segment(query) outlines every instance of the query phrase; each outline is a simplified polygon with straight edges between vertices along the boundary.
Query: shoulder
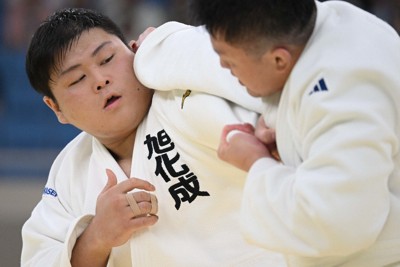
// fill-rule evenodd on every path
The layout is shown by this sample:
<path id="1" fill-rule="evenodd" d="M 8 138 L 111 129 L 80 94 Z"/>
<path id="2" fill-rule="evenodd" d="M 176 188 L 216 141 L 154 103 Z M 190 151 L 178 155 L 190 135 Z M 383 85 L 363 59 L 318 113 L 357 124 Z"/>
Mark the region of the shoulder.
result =
<path id="1" fill-rule="evenodd" d="M 389 24 L 376 16 L 352 4 L 342 1 L 328 1 L 321 3 L 317 3 L 317 15 L 316 28 L 314 31 L 314 36 L 324 36 L 332 41 L 331 45 L 343 43 L 351 50 L 367 47 L 370 43 L 373 48 L 378 44 L 378 47 L 382 46 L 385 40 L 390 40 L 395 43 L 399 43 L 399 35 Z M 351 48 L 352 42 L 357 42 L 358 46 Z M 342 37 L 342 39 L 336 38 L 338 37 Z"/>
<path id="2" fill-rule="evenodd" d="M 93 145 L 94 137 L 84 132 L 82 132 L 71 141 L 63 148 L 54 161 L 51 167 L 47 183 L 47 187 L 54 188 L 56 184 L 63 183 L 63 181 L 67 181 L 71 173 L 78 172 L 86 165 L 87 165 L 93 152 Z"/>
<path id="3" fill-rule="evenodd" d="M 61 151 L 55 160 L 55 161 L 53 165 L 54 168 L 54 165 L 59 165 L 66 161 L 70 162 L 74 162 L 78 160 L 82 160 L 82 158 L 86 155 L 91 154 L 92 149 L 92 145 L 94 137 L 90 135 L 85 132 L 82 132 L 67 144 Z"/>

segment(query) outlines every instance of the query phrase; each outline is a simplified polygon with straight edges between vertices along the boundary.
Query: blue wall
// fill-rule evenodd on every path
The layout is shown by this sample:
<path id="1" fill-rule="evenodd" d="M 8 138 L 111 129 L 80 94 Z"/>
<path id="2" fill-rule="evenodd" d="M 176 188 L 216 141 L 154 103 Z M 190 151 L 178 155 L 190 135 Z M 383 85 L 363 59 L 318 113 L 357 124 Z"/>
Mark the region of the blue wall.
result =
<path id="1" fill-rule="evenodd" d="M 0 52 L 0 148 L 58 148 L 63 146 L 77 134 L 78 130 L 68 125 L 63 125 L 58 122 L 55 115 L 42 101 L 42 96 L 32 89 L 29 83 L 25 70 L 25 53 L 2 48 Z"/>

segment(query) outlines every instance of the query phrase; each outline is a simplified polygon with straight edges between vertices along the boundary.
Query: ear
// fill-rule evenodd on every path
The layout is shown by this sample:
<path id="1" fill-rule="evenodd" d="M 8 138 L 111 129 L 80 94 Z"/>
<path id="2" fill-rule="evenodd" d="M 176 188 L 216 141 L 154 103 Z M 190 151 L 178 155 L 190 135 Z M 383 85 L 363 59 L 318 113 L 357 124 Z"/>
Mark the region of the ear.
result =
<path id="1" fill-rule="evenodd" d="M 286 48 L 278 47 L 279 48 L 275 48 L 270 51 L 268 57 L 274 68 L 277 72 L 285 72 L 283 73 L 290 71 L 292 64 L 293 60 L 291 52 L 287 49 Z"/>
<path id="2" fill-rule="evenodd" d="M 64 116 L 59 106 L 54 100 L 47 96 L 44 96 L 43 99 L 44 103 L 54 112 L 57 117 L 58 121 L 62 124 L 66 124 L 70 123 L 68 121 Z"/>

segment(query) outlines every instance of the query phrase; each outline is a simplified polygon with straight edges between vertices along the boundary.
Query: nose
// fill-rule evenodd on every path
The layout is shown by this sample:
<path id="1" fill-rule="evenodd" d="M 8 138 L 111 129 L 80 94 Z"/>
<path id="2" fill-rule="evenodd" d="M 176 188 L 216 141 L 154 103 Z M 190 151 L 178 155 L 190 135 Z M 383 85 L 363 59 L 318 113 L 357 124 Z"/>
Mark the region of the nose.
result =
<path id="1" fill-rule="evenodd" d="M 110 84 L 110 81 L 109 80 L 105 80 L 105 81 L 100 83 L 97 87 L 97 88 L 95 89 L 100 90 L 106 86 L 106 85 Z"/>
<path id="2" fill-rule="evenodd" d="M 229 68 L 228 64 L 224 61 L 221 59 L 220 60 L 220 64 L 222 68 Z"/>

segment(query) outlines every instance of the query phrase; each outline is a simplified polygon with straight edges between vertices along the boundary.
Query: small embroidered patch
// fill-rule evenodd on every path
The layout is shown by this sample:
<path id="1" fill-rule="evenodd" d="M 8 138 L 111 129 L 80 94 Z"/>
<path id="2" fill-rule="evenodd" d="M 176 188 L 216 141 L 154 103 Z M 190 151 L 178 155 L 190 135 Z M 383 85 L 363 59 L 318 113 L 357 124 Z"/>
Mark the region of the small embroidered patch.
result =
<path id="1" fill-rule="evenodd" d="M 183 108 L 185 99 L 191 94 L 191 90 L 186 90 L 182 97 L 181 108 L 182 110 Z"/>
<path id="2" fill-rule="evenodd" d="M 318 82 L 313 88 L 310 92 L 309 95 L 313 94 L 314 93 L 325 91 L 328 91 L 328 88 L 326 84 L 324 79 L 323 78 L 318 81 Z"/>

